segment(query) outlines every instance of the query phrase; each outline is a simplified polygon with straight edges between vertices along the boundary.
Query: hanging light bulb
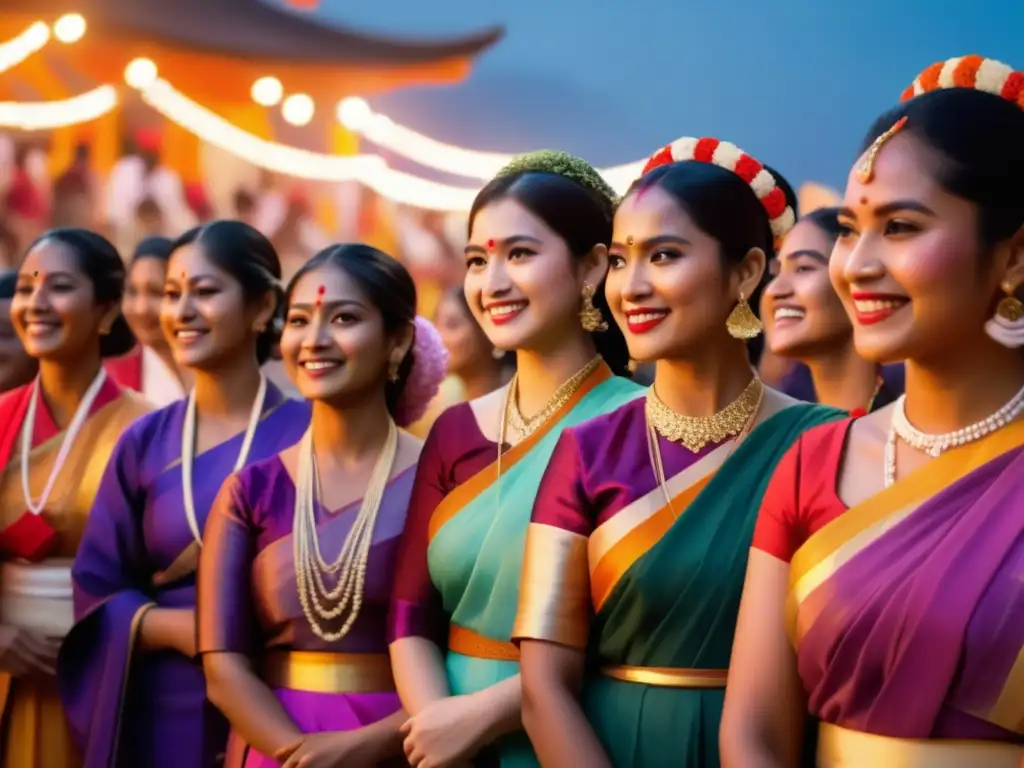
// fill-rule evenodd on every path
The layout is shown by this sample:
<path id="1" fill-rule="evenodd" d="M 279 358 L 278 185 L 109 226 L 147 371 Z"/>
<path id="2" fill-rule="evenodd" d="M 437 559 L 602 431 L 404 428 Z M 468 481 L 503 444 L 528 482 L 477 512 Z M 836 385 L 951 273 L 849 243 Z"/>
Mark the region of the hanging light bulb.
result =
<path id="1" fill-rule="evenodd" d="M 81 14 L 75 13 L 70 13 L 62 16 L 53 24 L 53 32 L 56 38 L 61 42 L 70 44 L 78 41 L 84 36 L 87 27 L 85 19 Z"/>
<path id="2" fill-rule="evenodd" d="M 136 89 L 141 90 L 149 87 L 157 80 L 158 74 L 158 68 L 152 60 L 145 58 L 136 58 L 127 65 L 124 75 L 126 83 L 130 86 Z"/>
<path id="3" fill-rule="evenodd" d="M 285 99 L 282 105 L 282 115 L 285 121 L 292 125 L 299 127 L 304 126 L 310 123 L 315 113 L 315 104 L 313 100 L 309 95 L 300 93 L 291 95 Z"/>
<path id="4" fill-rule="evenodd" d="M 350 131 L 359 132 L 365 128 L 373 115 L 370 105 L 363 99 L 359 97 L 347 97 L 338 104 L 336 116 L 339 122 Z"/>
<path id="5" fill-rule="evenodd" d="M 260 78 L 254 82 L 251 91 L 252 100 L 261 106 L 268 107 L 272 107 L 278 104 L 281 100 L 283 96 L 283 87 L 281 82 L 278 78 L 270 76 L 266 76 Z"/>

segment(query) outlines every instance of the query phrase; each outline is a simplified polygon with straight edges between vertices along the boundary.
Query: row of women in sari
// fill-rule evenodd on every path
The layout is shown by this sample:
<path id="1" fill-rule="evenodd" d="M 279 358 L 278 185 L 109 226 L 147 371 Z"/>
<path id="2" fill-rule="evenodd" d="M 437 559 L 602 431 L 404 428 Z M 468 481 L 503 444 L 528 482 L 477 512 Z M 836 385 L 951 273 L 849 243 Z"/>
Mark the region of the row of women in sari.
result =
<path id="1" fill-rule="evenodd" d="M 228 766 L 373 765 L 395 760 L 418 766 L 791 766 L 814 760 L 806 715 L 821 722 L 818 765 L 988 765 L 1018 768 L 1022 753 L 1021 499 L 1024 315 L 1024 199 L 1005 169 L 1024 171 L 1024 114 L 1016 103 L 1024 78 L 969 56 L 926 71 L 910 101 L 878 120 L 851 175 L 829 268 L 860 355 L 877 365 L 906 359 L 906 396 L 855 420 L 825 406 L 802 404 L 762 385 L 752 372 L 745 344 L 761 330 L 755 313 L 766 267 L 795 218 L 776 175 L 733 145 L 713 139 L 681 139 L 658 152 L 621 203 L 589 165 L 561 153 L 535 153 L 513 163 L 479 193 L 470 215 L 465 297 L 494 346 L 516 352 L 517 374 L 508 386 L 445 411 L 423 445 L 396 428 L 419 417 L 443 374 L 443 353 L 429 325 L 415 318 L 415 289 L 404 268 L 366 246 L 337 246 L 315 257 L 279 295 L 274 251 L 244 225 L 223 221 L 192 234 L 170 254 L 162 315 L 177 360 L 196 376 L 190 397 L 128 425 L 131 398 L 103 380 L 98 358 L 118 319 L 98 255 L 66 233 L 50 233 L 25 257 L 12 316 L 40 368 L 39 383 L 0 399 L 9 447 L 21 431 L 26 486 L 3 477 L 5 571 L 2 657 L 10 677 L 3 749 L 10 765 L 73 765 L 48 673 L 63 635 L 57 678 L 73 734 L 89 765 L 213 765 L 226 748 Z M 306 403 L 285 401 L 258 373 L 282 305 L 281 356 Z M 68 602 L 66 554 L 74 554 L 73 594 L 59 627 L 31 624 L 40 601 Z M 625 377 L 630 359 L 655 363 L 654 385 L 645 393 Z M 56 469 L 78 504 L 49 501 L 54 483 L 31 475 Z M 99 420 L 103 386 L 123 421 Z M 80 349 L 90 349 L 93 370 L 67 365 Z M 80 547 L 60 520 L 86 521 Z M 92 415 L 76 427 L 73 402 Z"/>

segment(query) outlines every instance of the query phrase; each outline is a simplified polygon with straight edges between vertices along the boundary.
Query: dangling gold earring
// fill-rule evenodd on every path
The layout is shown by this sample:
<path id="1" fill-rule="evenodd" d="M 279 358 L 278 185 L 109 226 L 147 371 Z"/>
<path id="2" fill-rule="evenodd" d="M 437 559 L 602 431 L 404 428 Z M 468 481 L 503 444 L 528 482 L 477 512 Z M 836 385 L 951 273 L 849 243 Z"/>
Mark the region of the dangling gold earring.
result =
<path id="1" fill-rule="evenodd" d="M 1002 318 L 1009 322 L 1016 322 L 1024 318 L 1024 304 L 1014 294 L 1014 287 L 1008 282 L 1004 282 L 1001 287 L 1006 295 L 997 305 L 996 314 Z"/>
<path id="2" fill-rule="evenodd" d="M 596 293 L 595 287 L 588 282 L 584 282 L 582 289 L 581 296 L 582 305 L 579 314 L 582 328 L 589 333 L 607 331 L 609 326 L 605 321 L 599 309 L 594 305 L 593 300 Z"/>
<path id="3" fill-rule="evenodd" d="M 763 325 L 751 309 L 742 291 L 737 304 L 727 319 L 726 323 L 729 334 L 736 339 L 749 340 L 758 336 L 763 330 Z"/>
<path id="4" fill-rule="evenodd" d="M 401 363 L 401 359 L 397 359 L 393 356 L 389 363 L 388 376 L 388 380 L 393 383 L 398 381 L 399 377 L 399 370 Z"/>

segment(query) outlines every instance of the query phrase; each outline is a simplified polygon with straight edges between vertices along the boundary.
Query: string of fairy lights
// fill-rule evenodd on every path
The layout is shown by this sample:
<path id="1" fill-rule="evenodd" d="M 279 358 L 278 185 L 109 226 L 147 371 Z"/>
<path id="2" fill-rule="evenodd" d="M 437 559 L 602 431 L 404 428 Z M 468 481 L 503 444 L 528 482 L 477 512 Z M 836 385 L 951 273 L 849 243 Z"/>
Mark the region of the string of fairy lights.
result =
<path id="1" fill-rule="evenodd" d="M 467 211 L 477 190 L 428 180 L 390 168 L 381 156 L 369 154 L 338 156 L 305 150 L 258 137 L 242 129 L 186 96 L 160 75 L 157 63 L 145 57 L 129 61 L 124 71 L 124 84 L 138 91 L 149 106 L 202 141 L 229 152 L 255 166 L 297 178 L 328 182 L 359 181 L 393 202 L 426 209 L 454 212 Z M 349 96 L 339 102 L 334 115 L 342 126 L 387 150 L 425 167 L 479 182 L 487 180 L 514 157 L 510 154 L 478 151 L 441 142 L 399 124 L 382 114 L 375 113 L 365 99 Z M 56 129 L 95 120 L 117 108 L 121 96 L 115 84 L 105 84 L 67 99 L 38 102 L 0 102 L 0 127 L 28 130 Z M 13 68 L 48 45 L 53 38 L 64 44 L 74 44 L 87 34 L 87 22 L 81 14 L 60 16 L 52 25 L 37 20 L 15 38 L 0 43 L 0 74 Z M 307 93 L 286 93 L 283 83 L 274 76 L 263 76 L 254 82 L 249 93 L 256 104 L 268 109 L 280 106 L 282 118 L 291 125 L 307 126 L 316 114 L 317 104 Z M 599 170 L 612 187 L 622 193 L 641 172 L 643 160 Z"/>

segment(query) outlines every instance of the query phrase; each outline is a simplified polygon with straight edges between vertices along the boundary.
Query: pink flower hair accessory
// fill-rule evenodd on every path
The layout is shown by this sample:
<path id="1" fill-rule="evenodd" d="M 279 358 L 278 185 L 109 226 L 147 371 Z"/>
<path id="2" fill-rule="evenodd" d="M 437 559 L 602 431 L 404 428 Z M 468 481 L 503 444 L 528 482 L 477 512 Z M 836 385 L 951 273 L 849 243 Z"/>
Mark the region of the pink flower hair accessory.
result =
<path id="1" fill-rule="evenodd" d="M 432 323 L 422 316 L 417 316 L 414 321 L 413 365 L 394 408 L 394 420 L 399 427 L 406 427 L 416 422 L 425 414 L 430 403 L 438 393 L 446 374 L 449 356 L 438 332 Z"/>

